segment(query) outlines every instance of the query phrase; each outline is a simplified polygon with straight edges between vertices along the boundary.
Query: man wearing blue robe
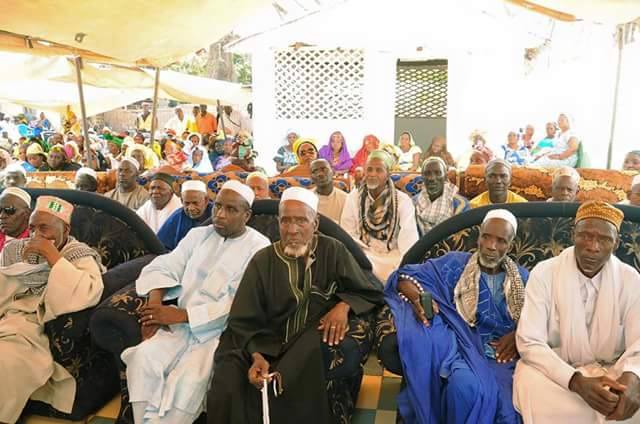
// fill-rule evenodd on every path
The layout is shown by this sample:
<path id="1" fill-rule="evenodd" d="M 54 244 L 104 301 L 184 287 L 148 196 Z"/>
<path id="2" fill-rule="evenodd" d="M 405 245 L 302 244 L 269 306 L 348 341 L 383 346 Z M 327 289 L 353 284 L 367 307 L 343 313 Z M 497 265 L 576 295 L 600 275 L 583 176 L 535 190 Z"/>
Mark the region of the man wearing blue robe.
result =
<path id="1" fill-rule="evenodd" d="M 515 237 L 517 226 L 516 218 L 508 211 L 499 209 L 488 212 L 480 228 L 477 253 L 453 252 L 421 264 L 404 266 L 391 276 L 385 290 L 385 299 L 389 305 L 395 321 L 399 354 L 406 386 L 398 397 L 398 406 L 405 423 L 467 423 L 471 424 L 518 423 L 522 421 L 512 405 L 512 376 L 517 356 L 515 341 L 515 330 L 524 300 L 524 285 L 529 273 L 507 256 Z M 431 292 L 434 317 L 429 321 L 420 302 L 422 292 Z M 381 351 L 380 356 L 383 363 L 398 359 L 384 357 L 386 353 Z"/>
<path id="2" fill-rule="evenodd" d="M 174 250 L 179 243 L 192 228 L 199 226 L 205 221 L 211 217 L 213 203 L 208 199 L 206 186 L 204 182 L 192 180 L 183 183 L 181 191 L 181 198 L 183 207 L 173 212 L 167 220 L 160 228 L 157 235 L 160 240 L 166 248 L 170 251 Z"/>

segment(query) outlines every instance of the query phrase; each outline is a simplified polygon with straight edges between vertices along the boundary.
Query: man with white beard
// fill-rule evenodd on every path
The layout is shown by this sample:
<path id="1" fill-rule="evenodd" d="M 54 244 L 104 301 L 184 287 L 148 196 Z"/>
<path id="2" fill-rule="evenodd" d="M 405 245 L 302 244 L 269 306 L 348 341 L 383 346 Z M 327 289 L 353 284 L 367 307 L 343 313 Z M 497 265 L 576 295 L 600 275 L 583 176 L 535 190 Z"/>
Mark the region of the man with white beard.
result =
<path id="1" fill-rule="evenodd" d="M 382 150 L 375 150 L 369 154 L 365 168 L 364 184 L 357 190 L 352 191 L 347 197 L 342 214 L 340 224 L 343 229 L 357 241 L 372 264 L 374 274 L 383 281 L 399 266 L 403 256 L 418 239 L 418 234 L 414 206 L 410 197 L 396 188 L 389 176 L 390 169 L 393 165 L 393 160 L 389 154 Z"/>
<path id="2" fill-rule="evenodd" d="M 279 207 L 280 240 L 256 253 L 246 270 L 231 308 L 228 326 L 223 334 L 216 356 L 214 374 L 208 399 L 207 412 L 208 423 L 222 424 L 262 422 L 261 415 L 270 417 L 273 422 L 324 424 L 337 422 L 345 410 L 353 409 L 356 399 L 337 398 L 333 394 L 340 391 L 339 385 L 327 385 L 333 371 L 327 369 L 329 349 L 340 349 L 343 361 L 341 375 L 353 376 L 361 370 L 361 363 L 366 353 L 347 335 L 349 316 L 365 314 L 383 302 L 380 282 L 368 279 L 352 255 L 340 241 L 318 233 L 317 196 L 311 191 L 297 186 L 284 190 Z M 275 396 L 269 383 L 268 393 L 260 392 L 271 380 L 278 390 Z"/>

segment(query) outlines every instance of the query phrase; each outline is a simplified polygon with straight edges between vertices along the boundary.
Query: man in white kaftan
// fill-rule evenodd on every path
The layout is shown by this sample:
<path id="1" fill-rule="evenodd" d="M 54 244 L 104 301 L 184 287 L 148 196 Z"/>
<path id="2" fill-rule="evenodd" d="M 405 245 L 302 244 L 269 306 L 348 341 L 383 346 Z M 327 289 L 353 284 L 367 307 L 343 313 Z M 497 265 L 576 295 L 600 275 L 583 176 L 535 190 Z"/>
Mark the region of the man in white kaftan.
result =
<path id="1" fill-rule="evenodd" d="M 341 227 L 359 244 L 372 264 L 373 272 L 381 281 L 386 282 L 390 274 L 398 268 L 403 256 L 418 239 L 418 233 L 413 202 L 409 196 L 395 188 L 393 181 L 389 177 L 389 171 L 393 164 L 393 160 L 385 151 L 377 150 L 369 154 L 365 170 L 364 184 L 360 188 L 351 192 L 346 198 L 340 222 Z"/>
<path id="2" fill-rule="evenodd" d="M 173 183 L 173 177 L 165 173 L 158 172 L 151 177 L 149 187 L 150 198 L 136 211 L 137 215 L 156 233 L 174 212 L 182 207 L 182 201 L 174 194 Z"/>
<path id="3" fill-rule="evenodd" d="M 95 250 L 69 236 L 71 214 L 73 206 L 63 200 L 49 196 L 40 196 L 37 200 L 36 207 L 29 220 L 30 237 L 12 241 L 6 245 L 0 258 L 0 375 L 4 382 L 0 395 L 0 423 L 15 423 L 19 418 L 28 400 L 32 399 L 44 402 L 65 413 L 72 411 L 76 390 L 76 383 L 72 375 L 61 365 L 55 362 L 50 350 L 50 342 L 44 330 L 44 324 L 61 315 L 82 310 L 97 304 L 103 291 L 102 268 L 99 256 Z"/>
<path id="4" fill-rule="evenodd" d="M 633 268 L 623 263 L 612 254 L 618 244 L 618 232 L 624 215 L 619 210 L 603 202 L 587 202 L 578 209 L 574 237 L 574 246 L 566 249 L 557 257 L 541 262 L 531 272 L 526 290 L 525 304 L 519 323 L 516 340 L 521 359 L 514 374 L 514 403 L 526 423 L 602 423 L 606 419 L 640 423 L 640 414 L 636 414 L 640 400 L 640 274 Z"/>
<path id="5" fill-rule="evenodd" d="M 228 314 L 238 285 L 246 267 L 254 253 L 270 244 L 266 237 L 245 225 L 250 217 L 250 208 L 254 195 L 251 189 L 236 181 L 227 181 L 215 200 L 212 226 L 191 229 L 173 252 L 158 257 L 144 268 L 136 284 L 138 295 L 149 295 L 148 305 L 142 309 L 141 317 L 143 342 L 122 352 L 122 359 L 127 366 L 127 378 L 135 423 L 164 422 L 171 424 L 192 423 L 203 411 L 205 396 L 212 377 L 213 360 L 220 336 L 226 325 Z M 161 300 L 177 299 L 177 307 L 162 305 Z"/>

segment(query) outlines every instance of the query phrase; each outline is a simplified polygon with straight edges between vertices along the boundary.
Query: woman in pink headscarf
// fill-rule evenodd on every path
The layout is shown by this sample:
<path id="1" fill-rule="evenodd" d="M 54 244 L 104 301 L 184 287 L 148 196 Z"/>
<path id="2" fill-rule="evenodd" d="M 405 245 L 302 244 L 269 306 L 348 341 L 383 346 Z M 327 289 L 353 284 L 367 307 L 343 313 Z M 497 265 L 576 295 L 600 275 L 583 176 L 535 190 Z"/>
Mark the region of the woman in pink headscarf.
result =
<path id="1" fill-rule="evenodd" d="M 347 148 L 346 142 L 343 134 L 339 131 L 335 131 L 331 135 L 328 143 L 319 150 L 319 157 L 328 161 L 336 174 L 343 174 L 349 172 L 352 166 L 352 160 Z"/>

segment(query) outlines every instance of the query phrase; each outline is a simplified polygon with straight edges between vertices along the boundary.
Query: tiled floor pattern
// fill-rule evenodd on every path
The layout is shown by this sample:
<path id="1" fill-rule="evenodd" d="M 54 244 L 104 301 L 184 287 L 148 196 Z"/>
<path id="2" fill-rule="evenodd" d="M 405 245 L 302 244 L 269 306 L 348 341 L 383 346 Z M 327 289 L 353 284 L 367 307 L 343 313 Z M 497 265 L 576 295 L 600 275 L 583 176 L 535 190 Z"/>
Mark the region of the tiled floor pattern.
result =
<path id="1" fill-rule="evenodd" d="M 356 405 L 356 411 L 353 418 L 352 424 L 396 424 L 396 396 L 400 389 L 401 381 L 399 377 L 381 369 L 373 354 L 365 366 L 365 372 L 358 401 Z M 114 398 L 111 402 L 86 421 L 87 424 L 114 424 L 119 408 L 120 398 Z M 24 424 L 59 424 L 82 423 L 36 416 L 32 416 L 25 419 Z"/>

